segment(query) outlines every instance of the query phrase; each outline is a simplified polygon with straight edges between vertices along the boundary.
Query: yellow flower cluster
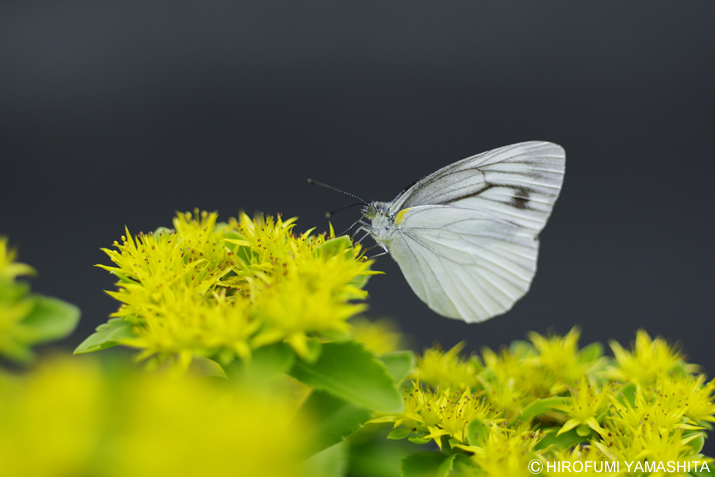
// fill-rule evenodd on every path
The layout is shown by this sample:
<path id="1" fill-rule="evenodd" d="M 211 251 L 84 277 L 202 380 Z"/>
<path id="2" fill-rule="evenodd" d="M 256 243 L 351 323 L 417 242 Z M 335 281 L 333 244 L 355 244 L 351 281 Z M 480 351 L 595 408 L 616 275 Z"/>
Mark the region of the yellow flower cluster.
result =
<path id="1" fill-rule="evenodd" d="M 186 368 L 195 356 L 207 356 L 227 363 L 235 356 L 246 360 L 256 348 L 283 341 L 291 345 L 297 354 L 308 359 L 310 355 L 310 338 L 329 339 L 346 335 L 350 328 L 346 320 L 365 309 L 365 304 L 353 302 L 364 299 L 366 295 L 362 288 L 372 271 L 359 246 L 353 247 L 348 237 L 335 238 L 332 228 L 330 234 L 293 234 L 294 220 L 260 216 L 250 219 L 245 213 L 225 223 L 217 223 L 217 213 L 179 213 L 173 222 L 174 230 L 160 229 L 152 234 L 130 236 L 128 229 L 121 243 L 114 243 L 116 250 L 104 249 L 116 266 L 98 265 L 119 277 L 119 291 L 108 293 L 123 304 L 113 315 L 133 324 L 132 336 L 119 339 L 118 343 L 140 349 L 139 359 L 154 357 L 156 362 L 172 360 L 181 368 Z"/>
<path id="2" fill-rule="evenodd" d="M 26 264 L 20 263 L 15 261 L 16 255 L 16 251 L 8 248 L 7 237 L 0 237 L 0 283 L 4 283 L 8 281 L 14 280 L 19 276 L 34 274 L 34 269 Z"/>
<path id="3" fill-rule="evenodd" d="M 125 366 L 101 366 L 95 359 L 57 356 L 46 360 L 31 372 L 22 376 L 13 376 L 0 372 L 0 459 L 3 476 L 74 476 L 87 475 L 113 477 L 174 475 L 178 476 L 237 475 L 276 477 L 314 475 L 301 467 L 313 428 L 310 423 L 296 416 L 294 404 L 281 393 L 263 393 L 255 381 L 251 386 L 231 386 L 193 377 L 172 377 L 166 374 L 140 372 Z"/>
<path id="4" fill-rule="evenodd" d="M 399 350 L 405 338 L 398 328 L 395 323 L 387 319 L 380 319 L 371 321 L 363 317 L 357 317 L 350 321 L 352 329 L 352 337 L 356 340 L 364 344 L 378 356 L 395 351 Z"/>
<path id="5" fill-rule="evenodd" d="M 449 351 L 427 349 L 410 376 L 413 380 L 405 389 L 405 412 L 382 415 L 372 422 L 394 422 L 391 438 L 408 438 L 418 444 L 434 441 L 444 451 L 465 453 L 470 458 L 455 461 L 465 475 L 528 475 L 528 463 L 533 460 L 688 461 L 712 461 L 700 455 L 706 430 L 715 419 L 715 381 L 706 382 L 693 365 L 687 364 L 676 348 L 660 338 L 653 339 L 644 331 L 639 331 L 632 350 L 628 351 L 616 343 L 611 344 L 615 358 L 603 356 L 602 347 L 597 344 L 578 349 L 579 330 L 574 329 L 563 337 L 530 334 L 530 342 L 516 342 L 497 353 L 485 348 L 481 361 L 475 356 L 460 358 L 461 343 Z"/>

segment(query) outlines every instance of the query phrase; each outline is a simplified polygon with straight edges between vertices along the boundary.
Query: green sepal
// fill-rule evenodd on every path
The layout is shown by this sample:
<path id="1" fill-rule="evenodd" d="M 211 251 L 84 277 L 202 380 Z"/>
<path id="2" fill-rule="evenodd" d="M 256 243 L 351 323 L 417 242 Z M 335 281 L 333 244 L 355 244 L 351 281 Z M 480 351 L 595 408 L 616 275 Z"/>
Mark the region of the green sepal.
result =
<path id="1" fill-rule="evenodd" d="M 447 440 L 448 447 L 442 447 L 445 449 L 452 449 L 456 446 L 458 445 L 462 445 L 462 442 L 461 442 L 454 438 L 450 437 Z M 443 440 L 447 436 L 442 436 Z"/>
<path id="2" fill-rule="evenodd" d="M 532 355 L 536 352 L 535 348 L 533 344 L 527 341 L 521 340 L 515 340 L 510 343 L 509 348 L 510 353 L 517 357 L 522 358 Z"/>
<path id="3" fill-rule="evenodd" d="M 335 256 L 339 253 L 343 251 L 353 247 L 350 237 L 346 235 L 342 235 L 328 240 L 318 247 L 316 249 L 316 254 L 323 256 Z"/>
<path id="4" fill-rule="evenodd" d="M 415 357 L 413 352 L 408 350 L 385 353 L 377 358 L 386 366 L 386 367 L 396 384 L 400 383 L 412 368 L 415 361 Z"/>
<path id="5" fill-rule="evenodd" d="M 189 373 L 194 376 L 203 377 L 213 377 L 228 378 L 226 373 L 219 363 L 211 359 L 201 356 L 194 356 L 189 369 Z"/>
<path id="6" fill-rule="evenodd" d="M 698 422 L 697 420 L 697 425 L 706 429 L 712 431 L 714 427 L 712 423 L 707 421 L 699 420 Z"/>
<path id="7" fill-rule="evenodd" d="M 306 351 L 299 356 L 305 361 L 309 363 L 315 363 L 320 358 L 323 348 L 323 343 L 317 338 L 311 337 L 306 340 Z"/>
<path id="8" fill-rule="evenodd" d="M 697 434 L 697 436 L 691 440 L 686 443 L 690 446 L 693 450 L 693 454 L 699 454 L 702 450 L 704 446 L 705 442 L 705 438 L 706 436 L 705 432 L 697 431 L 698 432 L 684 434 L 683 439 L 687 438 L 693 435 L 693 434 Z"/>
<path id="9" fill-rule="evenodd" d="M 401 469 L 401 477 L 446 477 L 453 468 L 453 464 L 456 454 L 447 455 L 440 452 L 425 451 L 412 454 L 403 459 Z"/>
<path id="10" fill-rule="evenodd" d="M 619 391 L 618 390 L 617 399 L 618 401 L 625 405 L 627 401 L 631 408 L 635 408 L 635 396 L 637 389 L 637 385 L 631 382 L 623 385 Z"/>
<path id="11" fill-rule="evenodd" d="M 340 253 L 353 253 L 353 244 L 351 238 L 347 234 L 327 240 L 315 250 L 316 255 L 327 256 L 336 256 Z M 372 274 L 378 272 L 372 272 L 370 273 L 356 276 L 351 280 L 350 285 L 360 288 L 364 288 Z"/>
<path id="12" fill-rule="evenodd" d="M 326 391 L 315 390 L 300 409 L 300 414 L 306 416 L 311 421 L 315 423 L 312 430 L 313 434 L 308 450 L 311 455 L 324 450 L 342 441 L 348 436 L 358 430 L 372 416 L 371 412 L 352 403 L 334 396 Z"/>
<path id="13" fill-rule="evenodd" d="M 562 397 L 553 397 L 549 398 L 538 399 L 533 401 L 525 407 L 520 416 L 516 420 L 526 421 L 532 418 L 543 414 L 551 410 L 556 406 L 562 405 L 566 398 Z"/>
<path id="14" fill-rule="evenodd" d="M 370 278 L 371 274 L 366 274 L 364 275 L 357 275 L 351 280 L 349 284 L 358 288 L 364 288 L 368 282 Z"/>
<path id="15" fill-rule="evenodd" d="M 404 407 L 402 396 L 397 390 L 385 365 L 361 343 L 353 340 L 346 341 L 323 343 L 321 356 L 313 364 L 302 360 L 296 360 L 290 373 L 294 377 L 302 382 L 371 411 L 394 412 L 401 412 Z"/>
<path id="16" fill-rule="evenodd" d="M 575 430 L 578 436 L 585 438 L 589 437 L 592 433 L 593 431 L 589 426 L 585 425 L 578 425 Z"/>
<path id="17" fill-rule="evenodd" d="M 225 231 L 224 239 L 224 243 L 228 249 L 234 253 L 236 257 L 240 258 L 245 263 L 250 264 L 255 255 L 250 246 L 237 244 L 236 241 L 246 241 L 246 238 L 241 234 L 232 230 Z"/>
<path id="18" fill-rule="evenodd" d="M 678 376 L 687 376 L 691 374 L 687 367 L 688 365 L 684 360 L 680 359 L 673 364 L 668 370 L 668 373 Z"/>
<path id="19" fill-rule="evenodd" d="M 411 430 L 406 428 L 399 428 L 393 430 L 388 433 L 387 438 L 387 439 L 394 440 L 400 440 L 405 438 L 409 436 L 411 432 Z"/>
<path id="20" fill-rule="evenodd" d="M 172 234 L 172 230 L 170 228 L 161 226 L 163 227 L 158 227 L 153 233 L 154 236 L 165 234 L 169 235 Z"/>
<path id="21" fill-rule="evenodd" d="M 408 440 L 413 443 L 422 445 L 431 443 L 433 439 L 428 439 L 417 437 L 409 437 Z"/>
<path id="22" fill-rule="evenodd" d="M 476 418 L 470 421 L 467 426 L 466 433 L 467 431 L 467 440 L 469 444 L 475 446 L 479 445 L 487 440 L 490 433 L 489 427 L 483 423 L 480 419 Z"/>
<path id="23" fill-rule="evenodd" d="M 110 274 L 116 276 L 120 282 L 127 283 L 137 283 L 137 280 L 131 278 L 124 274 L 120 272 L 118 268 L 117 269 L 110 267 L 106 267 L 102 265 L 98 265 L 96 266 L 106 270 L 110 272 Z"/>
<path id="24" fill-rule="evenodd" d="M 593 362 L 597 360 L 603 356 L 604 346 L 599 342 L 594 342 L 582 348 L 579 352 L 579 362 L 586 363 Z"/>
<path id="25" fill-rule="evenodd" d="M 88 353 L 105 349 L 119 345 L 119 341 L 123 339 L 134 338 L 135 336 L 132 331 L 132 324 L 122 318 L 114 318 L 96 328 L 96 332 L 88 337 L 74 350 L 74 354 Z"/>

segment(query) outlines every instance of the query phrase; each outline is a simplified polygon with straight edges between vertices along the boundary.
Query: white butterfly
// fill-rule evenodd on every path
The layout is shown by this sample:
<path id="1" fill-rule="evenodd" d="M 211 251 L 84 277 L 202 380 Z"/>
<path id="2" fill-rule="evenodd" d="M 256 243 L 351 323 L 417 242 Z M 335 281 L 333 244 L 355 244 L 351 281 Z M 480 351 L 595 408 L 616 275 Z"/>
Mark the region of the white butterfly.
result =
<path id="1" fill-rule="evenodd" d="M 363 216 L 371 222 L 360 220 L 361 226 L 398 264 L 411 288 L 430 308 L 441 315 L 470 322 L 479 322 L 508 311 L 528 290 L 535 274 L 539 242 L 537 236 L 545 225 L 561 189 L 565 170 L 565 151 L 554 143 L 533 141 L 506 146 L 458 161 L 431 174 L 411 185 L 390 202 L 371 202 L 362 209 Z"/>

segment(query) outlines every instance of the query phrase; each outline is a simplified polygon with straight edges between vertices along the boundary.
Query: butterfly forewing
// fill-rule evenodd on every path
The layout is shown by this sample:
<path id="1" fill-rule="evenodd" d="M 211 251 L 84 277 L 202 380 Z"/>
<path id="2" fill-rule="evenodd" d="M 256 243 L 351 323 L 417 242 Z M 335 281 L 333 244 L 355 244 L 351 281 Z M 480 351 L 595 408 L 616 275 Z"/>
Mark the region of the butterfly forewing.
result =
<path id="1" fill-rule="evenodd" d="M 543 228 L 560 191 L 565 167 L 565 154 L 563 148 L 553 143 L 531 141 L 503 147 L 462 160 L 441 169 L 417 182 L 393 202 L 391 212 L 395 214 L 404 209 L 420 205 L 460 205 L 485 211 L 492 210 L 499 216 L 516 217 L 519 224 L 539 231 Z"/>

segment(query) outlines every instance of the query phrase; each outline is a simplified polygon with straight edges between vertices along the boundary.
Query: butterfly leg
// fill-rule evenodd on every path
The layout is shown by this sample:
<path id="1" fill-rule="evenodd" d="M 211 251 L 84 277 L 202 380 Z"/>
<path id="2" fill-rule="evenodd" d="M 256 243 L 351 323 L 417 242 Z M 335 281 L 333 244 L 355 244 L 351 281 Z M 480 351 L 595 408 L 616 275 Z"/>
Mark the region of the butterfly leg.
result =
<path id="1" fill-rule="evenodd" d="M 354 243 L 358 244 L 362 242 L 367 236 L 372 236 L 373 234 L 373 230 L 370 224 L 361 220 L 360 220 L 355 224 L 359 223 L 362 225 L 356 230 L 355 235 L 356 235 L 361 232 L 361 231 L 366 233 L 356 242 Z"/>
<path id="2" fill-rule="evenodd" d="M 354 238 L 362 229 L 363 231 L 362 223 L 363 225 L 362 218 L 351 225 L 347 230 L 340 234 L 341 235 L 345 235 L 349 230 L 350 234 L 350 238 L 352 242 L 354 242 Z M 359 228 L 355 229 L 356 225 L 360 224 L 362 225 Z"/>

